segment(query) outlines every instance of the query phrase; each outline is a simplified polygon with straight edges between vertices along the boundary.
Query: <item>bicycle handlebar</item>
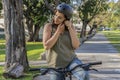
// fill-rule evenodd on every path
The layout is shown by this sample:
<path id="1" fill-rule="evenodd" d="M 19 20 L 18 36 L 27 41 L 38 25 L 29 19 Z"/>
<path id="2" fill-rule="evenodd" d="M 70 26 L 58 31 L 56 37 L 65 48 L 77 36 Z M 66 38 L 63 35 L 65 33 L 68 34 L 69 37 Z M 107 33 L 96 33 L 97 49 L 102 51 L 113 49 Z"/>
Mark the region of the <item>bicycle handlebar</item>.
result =
<path id="1" fill-rule="evenodd" d="M 102 64 L 101 60 L 100 62 L 94 62 L 82 64 L 76 66 L 72 69 L 71 70 L 63 69 L 58 68 L 60 69 L 52 68 L 32 68 L 28 70 L 31 71 L 41 71 L 43 75 L 45 74 L 50 70 L 52 70 L 58 72 L 70 72 L 74 70 L 78 67 L 80 67 L 87 71 L 92 70 L 91 68 L 90 70 L 90 66 L 91 67 L 94 65 L 98 65 Z M 94 70 L 96 69 L 93 69 L 93 71 Z"/>
<path id="2" fill-rule="evenodd" d="M 28 70 L 31 71 L 44 71 L 49 70 L 53 70 L 57 72 L 61 70 L 54 68 L 32 68 Z"/>
<path id="3" fill-rule="evenodd" d="M 92 67 L 94 65 L 99 65 L 103 63 L 100 61 L 98 62 L 94 62 L 82 64 L 76 66 L 72 69 L 70 70 L 72 71 L 76 69 L 78 67 L 80 67 L 87 71 L 92 69 L 89 68 Z"/>
<path id="4" fill-rule="evenodd" d="M 98 65 L 103 63 L 100 61 L 98 62 L 87 63 L 90 65 Z"/>

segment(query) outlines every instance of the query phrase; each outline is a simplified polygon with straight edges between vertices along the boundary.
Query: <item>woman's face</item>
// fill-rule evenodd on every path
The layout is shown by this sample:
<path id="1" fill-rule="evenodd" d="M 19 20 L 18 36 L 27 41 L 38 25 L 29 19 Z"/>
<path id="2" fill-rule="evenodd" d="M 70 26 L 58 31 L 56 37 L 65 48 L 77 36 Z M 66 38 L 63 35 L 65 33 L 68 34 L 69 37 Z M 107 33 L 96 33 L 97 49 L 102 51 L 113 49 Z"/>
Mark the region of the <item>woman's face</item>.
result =
<path id="1" fill-rule="evenodd" d="M 65 19 L 64 14 L 63 14 L 58 11 L 55 13 L 54 19 L 54 23 L 57 24 L 58 24 L 62 23 Z"/>

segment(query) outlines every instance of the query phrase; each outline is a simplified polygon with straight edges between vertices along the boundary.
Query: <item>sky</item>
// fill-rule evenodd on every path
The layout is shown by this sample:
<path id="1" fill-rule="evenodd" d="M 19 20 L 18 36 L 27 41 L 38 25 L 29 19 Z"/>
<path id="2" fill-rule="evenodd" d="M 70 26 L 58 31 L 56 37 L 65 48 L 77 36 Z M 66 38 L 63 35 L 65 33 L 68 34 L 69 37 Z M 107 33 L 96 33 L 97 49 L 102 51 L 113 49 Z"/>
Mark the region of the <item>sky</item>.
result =
<path id="1" fill-rule="evenodd" d="M 116 2 L 119 0 L 114 0 Z"/>
<path id="2" fill-rule="evenodd" d="M 114 2 L 117 2 L 119 0 L 114 0 Z M 109 0 L 111 1 L 113 0 Z"/>
<path id="3" fill-rule="evenodd" d="M 73 1 L 73 4 L 77 4 L 76 1 L 79 1 L 77 2 L 81 3 L 81 0 L 71 0 L 72 3 Z M 119 0 L 108 0 L 111 1 L 117 2 Z"/>

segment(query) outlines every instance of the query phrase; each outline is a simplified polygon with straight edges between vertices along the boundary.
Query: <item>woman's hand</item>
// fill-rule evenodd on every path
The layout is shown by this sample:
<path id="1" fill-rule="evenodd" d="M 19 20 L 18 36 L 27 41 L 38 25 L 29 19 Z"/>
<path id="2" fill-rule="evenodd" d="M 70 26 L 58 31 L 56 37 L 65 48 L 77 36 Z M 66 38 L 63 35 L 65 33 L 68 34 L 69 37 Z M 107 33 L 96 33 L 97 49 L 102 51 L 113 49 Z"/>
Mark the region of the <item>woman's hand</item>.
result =
<path id="1" fill-rule="evenodd" d="M 60 34 L 61 33 L 64 31 L 65 27 L 65 25 L 63 24 L 59 24 L 57 28 L 57 30 Z"/>
<path id="2" fill-rule="evenodd" d="M 67 21 L 64 22 L 64 23 L 68 29 L 71 28 L 72 24 L 72 22 L 67 20 Z"/>

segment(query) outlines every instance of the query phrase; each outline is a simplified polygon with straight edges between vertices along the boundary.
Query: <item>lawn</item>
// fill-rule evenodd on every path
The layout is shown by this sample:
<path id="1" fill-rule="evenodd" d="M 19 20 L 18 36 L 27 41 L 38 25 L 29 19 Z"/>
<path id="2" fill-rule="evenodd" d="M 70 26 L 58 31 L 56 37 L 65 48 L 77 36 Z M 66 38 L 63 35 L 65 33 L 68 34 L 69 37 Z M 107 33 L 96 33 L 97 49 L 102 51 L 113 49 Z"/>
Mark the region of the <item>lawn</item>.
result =
<path id="1" fill-rule="evenodd" d="M 103 31 L 103 32 L 108 39 L 111 43 L 119 52 L 120 54 L 120 31 Z"/>
<path id="2" fill-rule="evenodd" d="M 29 61 L 33 61 L 40 60 L 40 55 L 44 50 L 42 42 L 27 42 L 27 45 L 26 46 L 28 59 Z M 5 57 L 5 41 L 4 40 L 0 40 L 0 62 L 4 61 Z"/>
<path id="3" fill-rule="evenodd" d="M 31 61 L 35 61 L 38 60 L 36 61 L 40 60 L 40 55 L 44 50 L 42 42 L 27 42 L 27 48 L 26 46 L 27 50 L 28 60 Z"/>

